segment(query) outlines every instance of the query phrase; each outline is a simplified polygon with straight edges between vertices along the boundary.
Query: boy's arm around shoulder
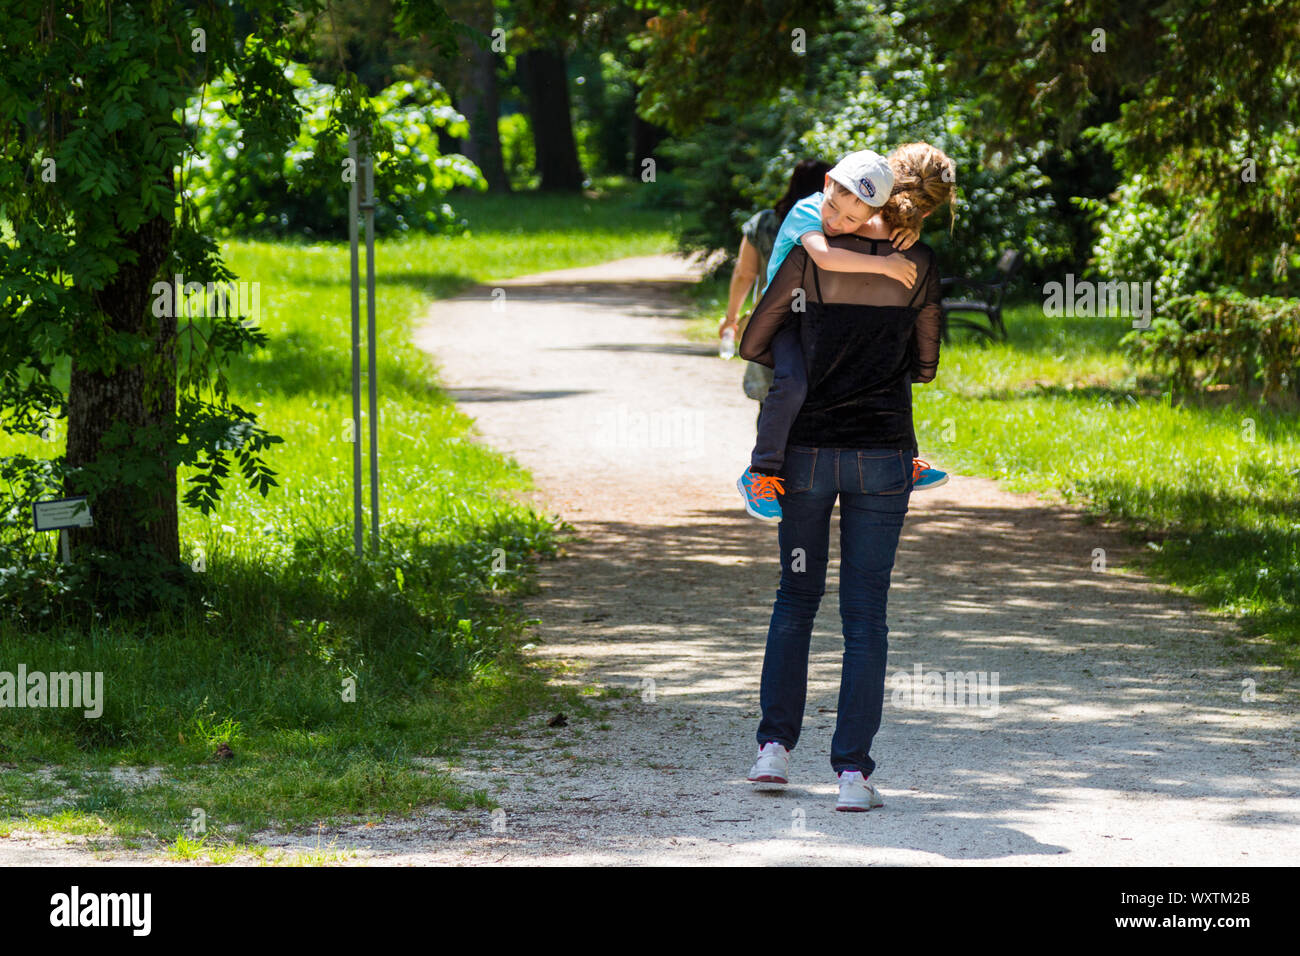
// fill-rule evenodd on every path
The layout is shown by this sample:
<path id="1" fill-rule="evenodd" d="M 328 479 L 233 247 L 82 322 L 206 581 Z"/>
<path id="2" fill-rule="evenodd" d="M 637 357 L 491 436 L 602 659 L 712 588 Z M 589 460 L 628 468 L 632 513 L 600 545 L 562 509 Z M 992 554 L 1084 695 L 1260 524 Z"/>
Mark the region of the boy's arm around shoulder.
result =
<path id="1" fill-rule="evenodd" d="M 839 248 L 840 240 L 849 238 L 837 236 L 830 239 L 820 232 L 809 232 L 801 236 L 801 243 L 814 263 L 820 268 L 836 272 L 877 274 L 899 281 L 910 288 L 915 281 L 916 269 L 910 258 L 897 254 L 882 256 Z"/>

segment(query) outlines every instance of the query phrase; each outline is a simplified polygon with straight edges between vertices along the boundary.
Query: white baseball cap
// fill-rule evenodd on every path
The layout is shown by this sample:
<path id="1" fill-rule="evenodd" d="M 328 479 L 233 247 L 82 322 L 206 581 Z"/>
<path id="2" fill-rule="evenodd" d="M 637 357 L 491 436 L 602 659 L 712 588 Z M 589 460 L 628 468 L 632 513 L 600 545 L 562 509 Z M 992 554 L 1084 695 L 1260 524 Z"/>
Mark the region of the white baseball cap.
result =
<path id="1" fill-rule="evenodd" d="M 860 150 L 844 156 L 828 173 L 831 179 L 839 183 L 871 207 L 881 207 L 889 200 L 893 186 L 893 175 L 887 160 L 872 150 Z"/>

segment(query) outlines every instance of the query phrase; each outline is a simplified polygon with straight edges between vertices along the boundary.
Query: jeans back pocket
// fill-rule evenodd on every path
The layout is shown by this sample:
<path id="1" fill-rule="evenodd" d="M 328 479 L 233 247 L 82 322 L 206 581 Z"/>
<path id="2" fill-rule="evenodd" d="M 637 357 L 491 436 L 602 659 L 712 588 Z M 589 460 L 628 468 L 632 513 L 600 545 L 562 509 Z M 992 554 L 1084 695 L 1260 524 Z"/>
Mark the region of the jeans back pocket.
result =
<path id="1" fill-rule="evenodd" d="M 874 449 L 857 451 L 857 460 L 861 494 L 900 495 L 908 490 L 912 480 L 912 465 L 910 456 L 905 451 L 888 449 Z"/>
<path id="2" fill-rule="evenodd" d="M 799 446 L 788 446 L 780 475 L 783 480 L 784 494 L 808 492 L 813 487 L 816 465 L 817 453 L 816 449 Z"/>

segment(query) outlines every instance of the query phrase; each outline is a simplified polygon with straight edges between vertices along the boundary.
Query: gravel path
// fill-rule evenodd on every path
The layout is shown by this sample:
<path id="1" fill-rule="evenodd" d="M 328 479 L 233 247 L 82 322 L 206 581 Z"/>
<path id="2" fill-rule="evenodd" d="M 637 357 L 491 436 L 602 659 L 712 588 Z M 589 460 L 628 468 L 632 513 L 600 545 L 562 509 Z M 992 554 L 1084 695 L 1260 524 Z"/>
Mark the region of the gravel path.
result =
<path id="1" fill-rule="evenodd" d="M 1133 551 L 1122 534 L 983 479 L 955 478 L 942 488 L 914 495 L 891 588 L 890 696 L 873 752 L 885 808 L 866 814 L 834 813 L 835 780 L 828 761 L 841 653 L 834 565 L 813 640 L 808 713 L 788 788 L 762 791 L 743 780 L 753 758 L 762 649 L 778 575 L 774 528 L 745 516 L 733 484 L 748 458 L 756 406 L 739 391 L 742 367 L 683 340 L 679 284 L 694 278 L 679 259 L 644 257 L 505 281 L 434 307 L 416 341 L 442 364 L 444 380 L 488 441 L 534 471 L 543 501 L 574 523 L 586 540 L 567 559 L 545 565 L 530 612 L 542 620 L 535 655 L 574 664 L 571 680 L 629 689 L 603 718 L 550 729 L 543 714 L 506 745 L 461 762 L 465 782 L 493 791 L 505 813 L 483 814 L 479 832 L 449 831 L 441 845 L 427 838 L 429 821 L 410 827 L 410 841 L 376 839 L 373 849 L 389 862 L 626 863 L 747 863 L 1278 864 L 1300 860 L 1300 798 L 1294 686 L 1253 665 L 1248 645 L 1224 647 L 1234 628 L 1141 576 L 1116 570 Z M 901 691 L 917 682 L 920 671 L 998 674 L 996 707 L 911 706 Z M 1095 548 L 1105 548 L 1107 571 L 1092 571 Z M 1254 702 L 1242 701 L 1246 678 L 1258 684 Z"/>
<path id="2" fill-rule="evenodd" d="M 434 305 L 417 335 L 486 442 L 515 456 L 537 476 L 539 502 L 570 520 L 584 537 L 567 558 L 545 564 L 528 612 L 542 619 L 533 655 L 568 665 L 560 681 L 623 690 L 596 701 L 603 715 L 552 728 L 542 713 L 488 750 L 434 763 L 499 800 L 499 811 L 432 811 L 413 820 L 266 838 L 282 849 L 347 848 L 350 862 L 376 864 L 685 864 L 732 863 L 1248 865 L 1293 864 L 1300 856 L 1295 683 L 1254 664 L 1249 643 L 1225 646 L 1233 625 L 1199 613 L 1191 602 L 1121 568 L 1133 550 L 1120 533 L 987 480 L 956 477 L 942 489 L 914 494 L 891 586 L 889 687 L 873 778 L 887 805 L 866 815 L 834 813 L 835 783 L 828 759 L 841 659 L 835 554 L 813 640 L 807 717 L 788 787 L 759 789 L 743 780 L 754 755 L 761 654 L 778 575 L 774 528 L 745 516 L 733 483 L 748 458 L 756 406 L 739 391 L 742 367 L 682 338 L 683 285 L 695 277 L 681 261 L 657 255 L 503 281 Z M 948 707 L 921 699 L 919 674 L 975 671 L 997 678 L 996 700 Z M 1096 548 L 1105 548 L 1107 571 L 1093 571 Z M 1257 682 L 1255 699 L 1242 700 L 1246 680 Z M 921 450 L 942 466 L 941 448 Z"/>

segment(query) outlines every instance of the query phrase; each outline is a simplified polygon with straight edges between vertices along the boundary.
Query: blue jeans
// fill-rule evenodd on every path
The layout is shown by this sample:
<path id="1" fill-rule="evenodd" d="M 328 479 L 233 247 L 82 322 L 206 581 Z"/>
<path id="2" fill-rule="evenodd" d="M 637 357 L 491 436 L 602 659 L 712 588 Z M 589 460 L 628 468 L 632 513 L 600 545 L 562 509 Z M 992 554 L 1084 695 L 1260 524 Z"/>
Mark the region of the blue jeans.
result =
<path id="1" fill-rule="evenodd" d="M 781 577 L 768 632 L 760 690 L 762 716 L 757 733 L 758 746 L 774 740 L 792 751 L 799 740 L 806 699 L 809 650 L 814 619 L 824 592 L 829 555 L 830 518 L 838 495 L 840 502 L 840 610 L 845 641 L 836 724 L 829 757 L 834 771 L 857 770 L 868 776 L 876 767 L 869 750 L 881 723 L 886 672 L 887 641 L 886 606 L 890 578 L 912 487 L 912 455 L 905 450 L 813 448 L 791 445 L 782 470 L 785 492 L 780 499 L 783 515 L 779 528 Z"/>
<path id="2" fill-rule="evenodd" d="M 773 384 L 761 403 L 757 426 L 757 434 L 750 467 L 756 471 L 775 474 L 782 468 L 788 437 L 792 426 L 806 398 L 808 385 L 798 324 L 791 322 L 777 333 L 771 344 L 774 366 Z"/>

